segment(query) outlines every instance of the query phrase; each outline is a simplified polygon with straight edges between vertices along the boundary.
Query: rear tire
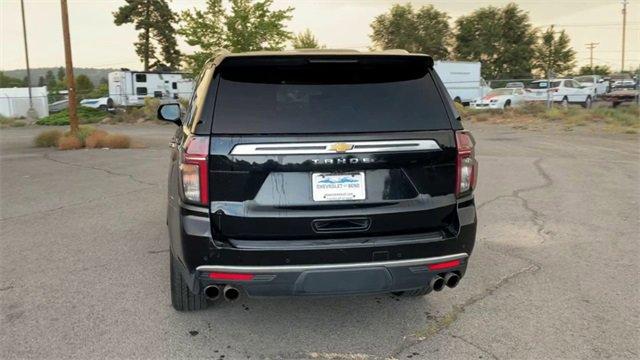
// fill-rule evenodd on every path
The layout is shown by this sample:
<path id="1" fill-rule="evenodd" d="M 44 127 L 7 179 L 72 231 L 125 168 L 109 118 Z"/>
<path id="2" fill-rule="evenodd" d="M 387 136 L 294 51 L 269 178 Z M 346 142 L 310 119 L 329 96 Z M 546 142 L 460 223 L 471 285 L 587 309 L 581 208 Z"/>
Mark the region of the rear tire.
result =
<path id="1" fill-rule="evenodd" d="M 206 309 L 208 304 L 204 295 L 198 294 L 193 294 L 185 282 L 179 267 L 178 261 L 170 250 L 170 271 L 171 293 L 171 302 L 175 310 L 180 311 L 193 311 Z"/>
<path id="2" fill-rule="evenodd" d="M 403 297 L 420 297 L 428 294 L 433 290 L 428 286 L 424 286 L 424 287 L 412 290 L 397 292 L 395 292 L 391 293 L 396 296 Z"/>
<path id="3" fill-rule="evenodd" d="M 586 97 L 585 101 L 582 106 L 587 109 L 590 109 L 592 105 L 592 100 L 591 96 L 587 96 L 587 99 Z"/>

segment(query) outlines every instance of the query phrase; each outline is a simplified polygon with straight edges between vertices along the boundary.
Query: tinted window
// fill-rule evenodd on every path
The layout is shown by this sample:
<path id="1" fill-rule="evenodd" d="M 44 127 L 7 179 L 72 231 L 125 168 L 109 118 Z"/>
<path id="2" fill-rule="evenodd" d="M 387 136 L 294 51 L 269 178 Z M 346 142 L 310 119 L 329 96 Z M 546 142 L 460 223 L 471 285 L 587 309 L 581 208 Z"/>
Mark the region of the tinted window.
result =
<path id="1" fill-rule="evenodd" d="M 441 129 L 451 129 L 444 102 L 437 91 L 434 81 L 423 63 L 417 64 L 408 63 L 403 66 L 384 64 L 344 64 L 309 64 L 305 65 L 222 69 L 218 96 L 216 100 L 213 128 L 214 133 L 228 134 L 257 133 L 325 133 L 407 131 Z"/>
<path id="2" fill-rule="evenodd" d="M 147 88 L 145 87 L 137 87 L 136 90 L 136 95 L 143 95 L 141 96 L 147 95 Z"/>
<path id="3" fill-rule="evenodd" d="M 146 82 L 146 74 L 136 74 L 135 77 L 136 78 L 136 82 Z"/>

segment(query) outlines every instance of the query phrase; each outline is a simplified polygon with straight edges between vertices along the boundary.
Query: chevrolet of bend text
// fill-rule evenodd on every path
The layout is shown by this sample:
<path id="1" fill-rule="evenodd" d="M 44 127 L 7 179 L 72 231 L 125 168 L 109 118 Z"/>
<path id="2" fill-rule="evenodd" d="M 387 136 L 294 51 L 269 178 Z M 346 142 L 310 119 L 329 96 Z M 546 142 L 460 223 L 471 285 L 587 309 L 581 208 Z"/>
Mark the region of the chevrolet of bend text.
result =
<path id="1" fill-rule="evenodd" d="M 170 241 L 171 304 L 179 311 L 200 310 L 222 298 L 232 301 L 241 296 L 314 296 L 391 293 L 401 296 L 419 296 L 457 286 L 464 274 L 475 243 L 476 215 L 473 192 L 478 177 L 473 138 L 463 127 L 446 89 L 433 68 L 434 61 L 428 56 L 403 52 L 306 51 L 224 54 L 208 62 L 196 82 L 195 91 L 186 110 L 175 104 L 165 104 L 158 110 L 159 118 L 179 125 L 171 144 L 167 217 Z"/>

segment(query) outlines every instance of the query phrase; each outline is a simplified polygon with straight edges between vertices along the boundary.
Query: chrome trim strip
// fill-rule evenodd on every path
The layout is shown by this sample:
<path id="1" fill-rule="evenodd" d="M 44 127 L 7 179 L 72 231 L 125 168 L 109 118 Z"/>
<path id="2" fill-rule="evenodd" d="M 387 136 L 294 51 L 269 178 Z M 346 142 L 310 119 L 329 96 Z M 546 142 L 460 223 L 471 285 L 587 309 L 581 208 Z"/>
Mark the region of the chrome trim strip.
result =
<path id="1" fill-rule="evenodd" d="M 276 266 L 238 266 L 216 265 L 201 265 L 195 269 L 200 272 L 229 272 L 240 273 L 265 274 L 296 272 L 300 272 L 312 270 L 334 270 L 360 268 L 387 267 L 406 267 L 431 264 L 435 263 L 467 258 L 467 252 L 436 257 L 413 259 L 384 261 L 374 262 L 335 264 L 290 265 Z"/>
<path id="2" fill-rule="evenodd" d="M 358 153 L 395 152 L 423 151 L 428 150 L 441 150 L 441 148 L 435 140 L 427 139 L 418 139 L 420 140 L 362 141 L 345 142 L 345 143 L 354 146 L 349 150 L 338 152 L 330 148 L 339 142 L 296 143 L 275 143 L 253 144 L 241 144 L 235 145 L 230 154 L 233 155 L 275 155 L 298 154 L 339 154 Z"/>

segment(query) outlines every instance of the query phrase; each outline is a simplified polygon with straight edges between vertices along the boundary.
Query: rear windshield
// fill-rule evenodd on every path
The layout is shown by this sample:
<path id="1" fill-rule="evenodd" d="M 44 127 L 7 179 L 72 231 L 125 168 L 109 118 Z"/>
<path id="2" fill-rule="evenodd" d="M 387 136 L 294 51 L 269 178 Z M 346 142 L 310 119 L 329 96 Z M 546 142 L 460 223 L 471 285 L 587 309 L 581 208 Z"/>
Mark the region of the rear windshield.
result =
<path id="1" fill-rule="evenodd" d="M 544 89 L 549 88 L 549 83 L 546 81 L 541 81 L 539 82 L 534 82 L 529 85 L 529 88 L 532 89 Z M 551 88 L 559 87 L 560 85 L 560 81 L 552 81 L 551 84 Z"/>
<path id="2" fill-rule="evenodd" d="M 317 61 L 301 60 L 276 64 L 264 64 L 221 67 L 219 89 L 215 106 L 213 132 L 221 134 L 332 133 L 388 132 L 446 129 L 451 128 L 444 104 L 424 61 L 410 61 L 404 60 L 388 61 L 367 59 L 347 61 Z"/>

